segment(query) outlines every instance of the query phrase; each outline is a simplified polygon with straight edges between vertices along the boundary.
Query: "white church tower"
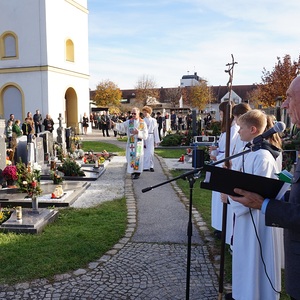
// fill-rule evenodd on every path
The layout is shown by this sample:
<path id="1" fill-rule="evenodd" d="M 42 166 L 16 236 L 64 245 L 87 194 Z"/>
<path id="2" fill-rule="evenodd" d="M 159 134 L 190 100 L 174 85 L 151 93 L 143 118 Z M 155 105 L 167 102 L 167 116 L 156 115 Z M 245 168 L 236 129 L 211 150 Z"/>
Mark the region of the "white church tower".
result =
<path id="1" fill-rule="evenodd" d="M 87 0 L 0 0 L 0 118 L 8 119 L 11 112 L 15 115 L 15 119 L 19 119 L 23 122 L 28 111 L 34 113 L 39 108 L 43 118 L 49 113 L 57 125 L 59 113 L 62 114 L 64 126 L 73 127 L 79 131 L 79 124 L 85 111 L 89 116 L 89 70 L 88 47 L 88 19 Z"/>

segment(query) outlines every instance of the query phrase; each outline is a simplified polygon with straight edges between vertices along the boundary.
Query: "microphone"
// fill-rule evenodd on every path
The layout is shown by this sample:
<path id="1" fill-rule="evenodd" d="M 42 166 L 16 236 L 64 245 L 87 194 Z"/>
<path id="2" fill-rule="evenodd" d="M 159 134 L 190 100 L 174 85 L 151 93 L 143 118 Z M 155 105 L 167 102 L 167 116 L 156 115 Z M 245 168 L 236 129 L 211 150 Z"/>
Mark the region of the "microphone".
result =
<path id="1" fill-rule="evenodd" d="M 286 126 L 284 122 L 276 122 L 274 126 L 260 135 L 254 138 L 252 142 L 247 143 L 247 147 L 261 143 L 263 140 L 268 138 L 274 134 L 279 132 L 283 132 L 285 130 Z"/>
<path id="2" fill-rule="evenodd" d="M 149 187 L 142 189 L 142 193 L 148 192 L 149 191 L 153 189 L 152 185 L 151 187 Z"/>

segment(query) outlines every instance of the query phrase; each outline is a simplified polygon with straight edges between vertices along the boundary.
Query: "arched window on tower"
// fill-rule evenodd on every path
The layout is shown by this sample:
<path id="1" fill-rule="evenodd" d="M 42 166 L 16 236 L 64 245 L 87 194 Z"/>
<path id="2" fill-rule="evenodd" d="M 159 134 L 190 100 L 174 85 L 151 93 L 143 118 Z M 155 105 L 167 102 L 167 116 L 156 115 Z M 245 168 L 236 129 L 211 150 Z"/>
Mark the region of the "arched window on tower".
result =
<path id="1" fill-rule="evenodd" d="M 72 62 L 74 62 L 74 44 L 72 40 L 70 39 L 69 38 L 66 42 L 66 60 Z"/>
<path id="2" fill-rule="evenodd" d="M 0 38 L 1 59 L 8 59 L 17 58 L 18 56 L 18 42 L 17 37 L 14 33 L 10 32 L 5 32 L 7 33 L 3 33 Z"/>

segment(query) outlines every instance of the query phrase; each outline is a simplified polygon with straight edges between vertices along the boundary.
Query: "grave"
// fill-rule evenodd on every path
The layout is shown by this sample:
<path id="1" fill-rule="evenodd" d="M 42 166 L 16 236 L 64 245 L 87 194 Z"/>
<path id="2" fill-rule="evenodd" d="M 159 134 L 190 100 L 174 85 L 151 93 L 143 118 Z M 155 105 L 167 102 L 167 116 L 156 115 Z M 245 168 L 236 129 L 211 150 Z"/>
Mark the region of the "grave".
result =
<path id="1" fill-rule="evenodd" d="M 41 132 L 36 138 L 32 137 L 23 136 L 16 138 L 16 146 L 14 160 L 17 164 L 20 158 L 25 165 L 36 163 L 42 167 L 41 176 L 41 183 L 42 194 L 37 197 L 38 203 L 38 210 L 32 210 L 32 198 L 27 198 L 27 194 L 21 192 L 17 189 L 6 188 L 0 189 L 0 206 L 10 208 L 18 206 L 22 207 L 23 216 L 22 221 L 17 220 L 15 210 L 9 220 L 8 220 L 0 226 L 0 231 L 10 231 L 20 233 L 40 233 L 46 225 L 54 221 L 57 217 L 58 212 L 52 207 L 69 207 L 90 185 L 90 181 L 97 180 L 105 171 L 105 167 L 110 162 L 106 161 L 97 168 L 92 164 L 82 164 L 82 161 L 77 161 L 86 176 L 64 176 L 64 180 L 61 184 L 63 191 L 63 197 L 52 199 L 52 194 L 57 186 L 53 184 L 53 180 L 50 177 L 50 166 L 48 163 L 51 156 L 55 155 L 53 145 L 53 134 L 49 132 Z M 62 126 L 62 117 L 59 113 L 59 127 L 57 130 L 57 143 L 61 145 L 62 149 L 66 151 L 66 135 L 65 130 Z M 6 147 L 5 140 L 0 138 L 0 162 L 5 168 L 6 158 Z"/>
<path id="2" fill-rule="evenodd" d="M 39 132 L 38 137 L 41 137 L 43 140 L 43 149 L 45 154 L 44 155 L 44 161 L 49 161 L 50 157 L 52 157 L 54 153 L 53 150 L 53 133 L 51 133 L 48 131 L 44 131 L 40 133 Z"/>
<path id="3" fill-rule="evenodd" d="M 81 169 L 85 174 L 85 176 L 63 176 L 64 180 L 69 181 L 94 181 L 96 180 L 105 172 L 107 164 L 110 162 L 106 160 L 103 164 L 100 164 L 98 168 L 95 168 L 94 164 L 84 164 L 80 163 L 83 161 L 78 161 L 78 163 L 81 167 Z M 42 169 L 41 178 L 43 180 L 50 180 L 50 167 L 48 164 L 48 166 Z M 57 162 L 57 166 L 62 163 L 61 162 Z"/>
<path id="4" fill-rule="evenodd" d="M 85 181 L 65 181 L 61 184 L 64 192 L 64 196 L 59 199 L 51 199 L 51 195 L 55 189 L 56 185 L 54 185 L 52 181 L 42 181 L 41 183 L 42 195 L 37 197 L 38 201 L 38 208 L 59 207 L 67 207 L 71 205 L 90 185 L 90 183 Z M 17 206 L 21 206 L 24 208 L 32 208 L 32 203 L 31 198 L 26 198 L 26 193 L 21 193 L 16 189 L 2 189 L 0 192 L 0 203 L 1 207 L 7 207 L 11 208 Z"/>
<path id="5" fill-rule="evenodd" d="M 27 136 L 23 135 L 23 136 L 17 138 L 17 146 L 15 152 L 15 159 L 14 157 L 15 162 L 19 162 L 19 158 L 21 158 L 23 163 L 27 164 L 28 162 L 28 157 L 27 140 Z"/>
<path id="6" fill-rule="evenodd" d="M 0 232 L 6 232 L 25 233 L 36 234 L 41 233 L 47 224 L 54 222 L 58 215 L 58 211 L 53 209 L 49 209 L 43 208 L 45 209 L 39 209 L 38 212 L 34 211 L 31 209 L 22 209 L 22 219 L 17 221 L 17 215 L 15 210 L 9 219 L 4 223 L 0 225 Z"/>

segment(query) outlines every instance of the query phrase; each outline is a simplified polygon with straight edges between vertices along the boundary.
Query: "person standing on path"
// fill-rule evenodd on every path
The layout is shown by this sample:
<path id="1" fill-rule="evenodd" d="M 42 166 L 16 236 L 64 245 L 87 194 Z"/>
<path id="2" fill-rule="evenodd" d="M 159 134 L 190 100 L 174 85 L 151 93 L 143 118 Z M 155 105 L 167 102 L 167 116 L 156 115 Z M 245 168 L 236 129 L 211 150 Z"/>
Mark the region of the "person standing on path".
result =
<path id="1" fill-rule="evenodd" d="M 103 136 L 106 137 L 104 136 L 110 137 L 109 132 L 108 133 L 110 123 L 110 119 L 106 111 L 103 111 L 103 113 L 100 118 L 101 125 Z M 106 136 L 105 134 L 106 132 Z"/>
<path id="2" fill-rule="evenodd" d="M 89 119 L 86 113 L 87 112 L 85 112 L 82 119 L 82 124 L 84 132 L 84 134 L 87 134 L 87 129 L 89 126 Z"/>
<path id="3" fill-rule="evenodd" d="M 148 106 L 144 106 L 142 109 L 142 112 L 144 116 L 144 120 L 147 125 L 148 129 L 148 137 L 144 142 L 144 171 L 149 171 L 154 172 L 154 149 L 160 142 L 158 131 L 158 125 L 156 119 L 151 117 L 152 109 L 152 108 Z"/>
<path id="4" fill-rule="evenodd" d="M 157 112 L 156 117 L 157 115 L 156 119 L 158 124 L 158 130 L 159 138 L 161 141 L 161 133 L 163 126 L 163 119 L 160 112 Z"/>
<path id="5" fill-rule="evenodd" d="M 127 134 L 128 139 L 127 140 L 126 155 L 127 163 L 127 172 L 131 174 L 133 179 L 138 179 L 143 170 L 144 150 L 144 142 L 148 137 L 148 129 L 146 124 L 144 120 L 140 118 L 140 111 L 138 107 L 134 107 L 131 112 L 132 118 L 122 123 L 116 123 L 112 121 L 112 125 L 119 131 Z"/>

